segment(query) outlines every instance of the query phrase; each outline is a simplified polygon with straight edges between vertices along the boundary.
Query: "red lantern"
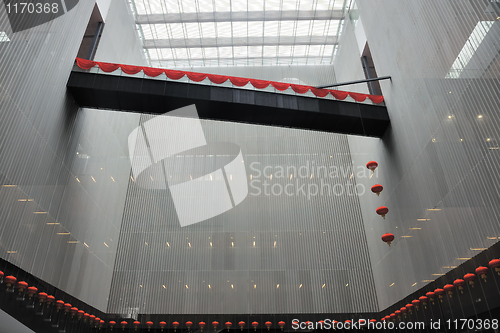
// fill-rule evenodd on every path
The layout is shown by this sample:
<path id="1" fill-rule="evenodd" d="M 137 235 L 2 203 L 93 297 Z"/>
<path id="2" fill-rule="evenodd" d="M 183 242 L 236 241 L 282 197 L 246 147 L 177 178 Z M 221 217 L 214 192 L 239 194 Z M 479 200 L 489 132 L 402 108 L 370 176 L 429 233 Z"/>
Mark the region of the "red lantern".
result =
<path id="1" fill-rule="evenodd" d="M 442 302 L 444 292 L 446 292 L 442 289 L 439 288 L 434 291 L 434 292 L 437 296 L 438 294 L 438 298 L 440 299 L 440 302 Z"/>
<path id="2" fill-rule="evenodd" d="M 13 288 L 11 288 L 16 282 L 17 280 L 18 279 L 13 276 L 7 276 L 4 278 L 4 282 L 6 286 L 7 292 L 13 292 Z"/>
<path id="3" fill-rule="evenodd" d="M 411 314 L 414 307 L 414 305 L 410 303 L 408 304 L 405 305 L 405 306 L 408 310 L 410 313 Z"/>
<path id="4" fill-rule="evenodd" d="M 127 321 L 123 321 L 120 323 L 122 327 L 122 329 L 123 331 L 128 324 L 128 322 Z"/>
<path id="5" fill-rule="evenodd" d="M 395 320 L 396 316 L 396 315 L 397 314 L 393 313 L 389 315 L 390 319 Z"/>
<path id="6" fill-rule="evenodd" d="M 383 186 L 379 184 L 378 184 L 371 186 L 371 190 L 372 192 L 377 194 L 378 197 L 380 194 L 383 190 Z"/>
<path id="7" fill-rule="evenodd" d="M 213 321 L 212 324 L 213 328 L 214 326 L 214 331 L 216 331 L 219 324 L 219 322 L 215 321 Z"/>
<path id="8" fill-rule="evenodd" d="M 351 320 L 345 320 L 345 322 L 344 326 L 346 329 L 350 329 L 351 327 Z"/>
<path id="9" fill-rule="evenodd" d="M 80 320 L 83 316 L 85 312 L 83 310 L 79 310 L 77 313 L 78 320 Z"/>
<path id="10" fill-rule="evenodd" d="M 186 323 L 186 327 L 188 328 L 188 331 L 193 324 L 191 321 L 187 321 Z"/>
<path id="11" fill-rule="evenodd" d="M 391 244 L 394 239 L 394 235 L 391 233 L 387 233 L 385 234 L 381 237 L 382 241 L 386 242 L 390 247 Z"/>
<path id="12" fill-rule="evenodd" d="M 484 267 L 485 266 L 481 266 L 477 268 L 476 267 L 475 273 L 476 271 L 476 274 L 483 278 L 484 282 L 487 282 L 486 277 L 488 273 L 488 268 Z"/>
<path id="13" fill-rule="evenodd" d="M 138 321 L 134 321 L 133 324 L 134 325 L 136 332 L 139 326 L 140 326 L 140 322 Z"/>
<path id="14" fill-rule="evenodd" d="M 376 209 L 376 213 L 381 216 L 385 219 L 385 217 L 389 210 L 386 206 L 381 206 Z"/>
<path id="15" fill-rule="evenodd" d="M 164 328 L 164 327 L 168 324 L 164 321 L 160 321 L 159 324 L 159 325 L 161 329 L 162 332 Z"/>
<path id="16" fill-rule="evenodd" d="M 146 323 L 148 330 L 149 332 L 154 323 L 151 321 L 147 321 Z"/>
<path id="17" fill-rule="evenodd" d="M 27 288 L 27 293 L 30 300 L 38 291 L 38 289 L 36 287 L 32 286 Z"/>
<path id="18" fill-rule="evenodd" d="M 67 303 L 66 304 L 65 302 L 64 307 L 65 312 L 69 312 L 72 306 L 71 304 Z"/>
<path id="19" fill-rule="evenodd" d="M 255 322 L 252 322 L 252 326 L 254 327 L 254 330 L 255 332 L 258 326 L 258 322 L 257 321 L 253 321 Z"/>
<path id="20" fill-rule="evenodd" d="M 116 322 L 114 321 L 110 321 L 109 324 L 110 329 L 111 327 L 111 332 L 116 324 Z"/>
<path id="21" fill-rule="evenodd" d="M 284 321 L 280 321 L 278 324 L 282 331 L 283 331 L 284 325 L 285 327 L 285 322 Z"/>
<path id="22" fill-rule="evenodd" d="M 497 273 L 499 276 L 500 274 L 500 259 L 494 259 L 489 262 L 489 264 L 490 268 L 494 269 Z"/>
<path id="23" fill-rule="evenodd" d="M 228 322 L 225 323 L 225 325 L 228 331 L 229 331 L 230 327 L 231 329 L 232 323 L 228 321 Z"/>
<path id="24" fill-rule="evenodd" d="M 206 326 L 206 323 L 202 321 L 201 322 L 200 320 L 199 325 L 201 329 L 200 331 L 202 332 L 204 327 Z"/>
<path id="25" fill-rule="evenodd" d="M 238 324 L 241 330 L 242 332 L 245 325 L 245 322 L 244 321 L 240 321 Z"/>
<path id="26" fill-rule="evenodd" d="M 428 297 L 432 304 L 434 304 L 434 300 L 435 294 L 434 292 L 427 292 L 426 295 Z"/>
<path id="27" fill-rule="evenodd" d="M 464 284 L 465 286 L 465 281 L 461 279 L 456 279 L 453 283 L 454 286 L 459 289 L 462 294 L 463 294 Z"/>
<path id="28" fill-rule="evenodd" d="M 99 322 L 99 326 L 100 328 L 104 325 L 105 321 L 104 320 L 100 320 Z"/>
<path id="29" fill-rule="evenodd" d="M 64 301 L 60 300 L 56 301 L 57 312 L 58 311 L 63 307 L 64 307 L 64 303 L 65 305 Z M 95 318 L 95 317 L 94 315 L 91 319 Z"/>
<path id="30" fill-rule="evenodd" d="M 446 284 L 443 288 L 448 294 L 450 298 L 452 298 L 453 292 L 455 288 L 454 285 L 450 284 Z"/>
<path id="31" fill-rule="evenodd" d="M 55 298 L 55 297 L 51 295 L 48 295 L 46 299 L 47 307 L 49 307 L 53 302 L 54 304 Z"/>
<path id="32" fill-rule="evenodd" d="M 408 310 L 406 307 L 402 307 L 401 309 L 400 307 L 401 314 L 402 312 L 405 317 L 406 319 L 406 314 Z"/>
<path id="33" fill-rule="evenodd" d="M 399 310 L 397 310 L 393 313 L 397 314 L 395 315 L 400 318 L 401 317 L 401 313 L 403 313 Z"/>
<path id="34" fill-rule="evenodd" d="M 88 317 L 90 325 L 91 324 L 95 321 L 93 320 L 97 317 L 94 315 L 89 315 Z"/>
<path id="35" fill-rule="evenodd" d="M 175 321 L 172 323 L 172 324 L 174 328 L 174 332 L 176 332 L 177 327 L 179 326 L 179 322 Z"/>
<path id="36" fill-rule="evenodd" d="M 74 316 L 78 311 L 78 308 L 74 307 L 72 307 L 71 309 L 70 307 L 70 311 L 73 318 Z"/>
<path id="37" fill-rule="evenodd" d="M 428 297 L 424 296 L 420 296 L 422 297 L 419 297 L 419 301 L 423 304 L 424 308 L 425 309 L 426 309 L 427 301 L 428 301 Z"/>
<path id="38" fill-rule="evenodd" d="M 265 325 L 268 329 L 269 331 L 270 329 L 272 325 L 273 324 L 269 321 L 267 321 L 266 320 Z"/>
<path id="39" fill-rule="evenodd" d="M 416 310 L 418 310 L 420 303 L 420 301 L 418 300 L 414 300 L 413 299 L 412 304 L 415 306 Z"/>
<path id="40" fill-rule="evenodd" d="M 21 281 L 17 283 L 18 295 L 21 296 L 25 293 L 24 292 L 28 286 L 28 282 L 27 284 L 25 281 Z"/>
<path id="41" fill-rule="evenodd" d="M 470 283 L 469 284 L 473 289 L 474 285 L 474 280 L 476 279 L 476 275 L 472 273 L 467 273 L 469 274 L 464 275 L 464 280 Z"/>
<path id="42" fill-rule="evenodd" d="M 374 172 L 377 167 L 378 167 L 378 163 L 375 161 L 371 161 L 366 164 L 366 166 L 367 168 L 373 172 Z"/>
<path id="43" fill-rule="evenodd" d="M 0 283 L 2 283 L 2 278 L 3 280 L 4 275 L 3 271 L 0 271 Z"/>
<path id="44" fill-rule="evenodd" d="M 96 325 L 100 324 L 101 319 L 97 317 L 94 319 Z"/>

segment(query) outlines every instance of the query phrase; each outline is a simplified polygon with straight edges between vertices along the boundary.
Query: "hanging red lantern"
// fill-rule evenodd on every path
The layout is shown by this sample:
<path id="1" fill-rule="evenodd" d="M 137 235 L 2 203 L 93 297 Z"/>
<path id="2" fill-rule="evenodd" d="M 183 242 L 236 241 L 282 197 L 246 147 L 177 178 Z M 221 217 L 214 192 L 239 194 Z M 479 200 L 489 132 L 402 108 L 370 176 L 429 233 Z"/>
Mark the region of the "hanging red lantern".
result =
<path id="1" fill-rule="evenodd" d="M 426 296 L 421 296 L 420 298 L 419 296 L 419 301 L 421 302 L 424 307 L 424 309 L 426 309 L 427 301 L 428 301 L 428 297 Z"/>
<path id="2" fill-rule="evenodd" d="M 395 320 L 396 318 L 396 314 L 394 313 L 392 313 L 389 315 L 390 319 Z"/>
<path id="3" fill-rule="evenodd" d="M 266 321 L 265 324 L 266 328 L 267 326 L 268 331 L 269 331 L 272 325 L 273 324 L 269 321 Z"/>
<path id="4" fill-rule="evenodd" d="M 96 326 L 100 324 L 101 319 L 97 317 L 94 319 L 94 323 L 95 321 Z"/>
<path id="5" fill-rule="evenodd" d="M 412 303 L 415 307 L 417 311 L 419 309 L 420 301 L 416 299 L 417 300 L 413 300 Z"/>
<path id="6" fill-rule="evenodd" d="M 138 321 L 134 321 L 133 324 L 134 325 L 136 332 L 139 326 L 140 326 L 140 322 Z"/>
<path id="7" fill-rule="evenodd" d="M 484 267 L 485 266 L 481 266 L 477 268 L 476 269 L 475 271 L 478 276 L 479 276 L 485 281 L 483 282 L 487 282 L 486 277 L 487 279 L 488 270 L 489 272 L 488 268 Z"/>
<path id="8" fill-rule="evenodd" d="M 410 314 L 411 314 L 414 307 L 414 305 L 410 303 L 408 304 L 405 305 L 405 306 L 408 310 Z"/>
<path id="9" fill-rule="evenodd" d="M 216 331 L 218 326 L 219 326 L 219 322 L 215 321 L 213 321 L 212 324 L 213 328 L 214 326 L 214 331 Z"/>
<path id="10" fill-rule="evenodd" d="M 400 318 L 402 313 L 400 310 L 397 310 L 394 312 L 398 318 Z"/>
<path id="11" fill-rule="evenodd" d="M 228 321 L 228 322 L 225 323 L 225 325 L 228 331 L 229 331 L 232 325 L 232 323 Z"/>
<path id="12" fill-rule="evenodd" d="M 206 325 L 206 323 L 202 321 L 199 322 L 200 330 L 202 333 L 203 329 Z"/>
<path id="13" fill-rule="evenodd" d="M 57 300 L 55 304 L 58 312 L 61 308 L 63 308 L 65 303 L 63 303 L 65 302 L 61 300 Z M 95 316 L 91 316 L 93 317 L 91 319 L 95 318 Z"/>
<path id="14" fill-rule="evenodd" d="M 374 326 L 377 321 L 374 319 L 370 319 L 370 321 L 368 322 L 373 323 Z"/>
<path id="15" fill-rule="evenodd" d="M 245 325 L 245 322 L 244 321 L 240 321 L 238 324 L 241 330 L 242 332 Z"/>
<path id="16" fill-rule="evenodd" d="M 443 288 L 448 294 L 450 298 L 452 298 L 453 292 L 455 288 L 455 286 L 451 284 L 446 284 Z"/>
<path id="17" fill-rule="evenodd" d="M 111 330 L 111 332 L 116 324 L 116 322 L 114 321 L 109 321 L 109 323 L 108 324 Z"/>
<path id="18" fill-rule="evenodd" d="M 100 320 L 99 323 L 99 328 L 100 328 L 104 325 L 105 321 L 104 320 Z"/>
<path id="19" fill-rule="evenodd" d="M 188 331 L 193 324 L 191 321 L 187 321 L 185 324 L 186 324 L 186 326 L 188 329 Z"/>
<path id="20" fill-rule="evenodd" d="M 46 299 L 47 307 L 48 307 L 55 302 L 55 297 L 51 295 L 48 295 Z"/>
<path id="21" fill-rule="evenodd" d="M 0 271 L 0 283 L 4 282 L 3 281 L 4 273 L 3 271 Z"/>
<path id="22" fill-rule="evenodd" d="M 37 297 L 39 300 L 39 304 L 41 307 L 43 303 L 47 297 L 48 296 L 47 293 L 43 292 L 39 292 L 41 293 L 38 293 Z"/>
<path id="23" fill-rule="evenodd" d="M 445 292 L 443 289 L 438 288 L 438 290 L 437 288 L 434 292 L 437 296 L 438 294 L 438 298 L 440 299 L 440 302 L 442 302 L 443 296 Z"/>
<path id="24" fill-rule="evenodd" d="M 391 244 L 394 239 L 394 235 L 391 233 L 387 233 L 385 234 L 381 237 L 382 241 L 386 242 L 389 246 L 389 248 Z"/>
<path id="25" fill-rule="evenodd" d="M 97 317 L 94 315 L 89 315 L 88 317 L 90 325 L 91 324 L 95 321 L 93 320 Z"/>
<path id="26" fill-rule="evenodd" d="M 320 329 L 323 330 L 324 326 L 324 320 L 321 320 L 319 321 L 320 325 Z"/>
<path id="27" fill-rule="evenodd" d="M 78 320 L 80 320 L 83 316 L 85 312 L 82 310 L 78 310 L 77 315 Z"/>
<path id="28" fill-rule="evenodd" d="M 151 327 L 155 324 L 151 321 L 147 321 L 146 324 L 146 325 L 148 329 L 149 332 L 151 328 Z"/>
<path id="29" fill-rule="evenodd" d="M 67 303 L 64 304 L 64 309 L 66 313 L 69 312 L 72 306 L 71 304 Z"/>
<path id="30" fill-rule="evenodd" d="M 456 279 L 453 283 L 453 284 L 463 295 L 464 284 L 465 286 L 465 281 L 461 279 Z"/>
<path id="31" fill-rule="evenodd" d="M 429 299 L 434 306 L 434 301 L 435 293 L 433 292 L 427 292 L 426 295 Z"/>
<path id="32" fill-rule="evenodd" d="M 378 167 L 378 163 L 375 161 L 371 161 L 366 164 L 366 166 L 367 168 L 373 172 L 374 172 L 377 167 Z"/>
<path id="33" fill-rule="evenodd" d="M 74 307 L 71 307 L 70 310 L 71 316 L 74 317 L 74 315 L 78 312 L 78 308 Z"/>
<path id="34" fill-rule="evenodd" d="M 383 190 L 383 186 L 379 184 L 378 184 L 371 186 L 371 190 L 372 192 L 377 194 L 378 197 L 380 194 Z"/>
<path id="35" fill-rule="evenodd" d="M 123 321 L 119 324 L 122 326 L 122 329 L 123 331 L 128 324 L 128 322 L 127 321 Z"/>
<path id="36" fill-rule="evenodd" d="M 252 326 L 254 327 L 254 330 L 255 332 L 258 326 L 258 322 L 257 321 L 253 321 L 255 322 L 252 322 Z"/>
<path id="37" fill-rule="evenodd" d="M 28 282 L 27 284 L 25 281 L 21 281 L 17 283 L 18 295 L 21 296 L 25 293 L 24 292 L 28 286 Z"/>
<path id="38" fill-rule="evenodd" d="M 6 291 L 8 292 L 12 292 L 14 291 L 13 288 L 11 288 L 16 282 L 17 280 L 18 279 L 13 276 L 7 276 L 4 278 L 4 282 L 6 286 Z"/>
<path id="39" fill-rule="evenodd" d="M 389 210 L 386 206 L 381 206 L 376 209 L 376 213 L 381 216 L 385 219 L 385 217 Z"/>
<path id="40" fill-rule="evenodd" d="M 27 288 L 27 292 L 29 300 L 38 292 L 38 289 L 36 287 L 32 286 L 31 286 Z"/>
<path id="41" fill-rule="evenodd" d="M 285 322 L 284 321 L 280 321 L 278 324 L 282 331 L 283 331 L 284 325 L 285 327 Z"/>
<path id="42" fill-rule="evenodd" d="M 160 321 L 159 324 L 160 327 L 162 332 L 163 332 L 164 328 L 167 324 L 165 321 Z"/>
<path id="43" fill-rule="evenodd" d="M 179 326 L 179 322 L 175 321 L 172 323 L 172 324 L 174 328 L 174 332 L 176 332 L 177 327 Z"/>
<path id="44" fill-rule="evenodd" d="M 404 316 L 406 319 L 406 314 L 408 310 L 406 307 L 401 307 L 403 308 L 400 308 L 401 314 L 402 312 Z"/>
<path id="45" fill-rule="evenodd" d="M 489 264 L 490 268 L 494 269 L 497 273 L 499 276 L 500 274 L 500 259 L 494 259 L 489 262 Z"/>
<path id="46" fill-rule="evenodd" d="M 468 282 L 471 287 L 474 288 L 474 282 L 476 278 L 476 275 L 472 273 L 469 273 L 463 276 L 464 280 Z"/>
<path id="47" fill-rule="evenodd" d="M 351 325 L 351 320 L 345 320 L 344 325 L 344 326 L 346 329 L 350 329 Z"/>

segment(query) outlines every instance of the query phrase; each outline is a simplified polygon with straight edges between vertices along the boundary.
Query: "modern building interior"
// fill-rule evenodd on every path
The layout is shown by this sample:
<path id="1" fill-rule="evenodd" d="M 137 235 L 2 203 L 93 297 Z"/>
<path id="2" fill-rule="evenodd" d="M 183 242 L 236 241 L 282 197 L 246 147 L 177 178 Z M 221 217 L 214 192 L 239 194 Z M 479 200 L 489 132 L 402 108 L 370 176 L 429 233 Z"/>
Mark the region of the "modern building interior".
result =
<path id="1" fill-rule="evenodd" d="M 318 332 L 323 331 L 500 332 L 500 2 L 496 0 L 63 0 L 4 0 L 0 5 L 0 333 L 173 332 Z"/>

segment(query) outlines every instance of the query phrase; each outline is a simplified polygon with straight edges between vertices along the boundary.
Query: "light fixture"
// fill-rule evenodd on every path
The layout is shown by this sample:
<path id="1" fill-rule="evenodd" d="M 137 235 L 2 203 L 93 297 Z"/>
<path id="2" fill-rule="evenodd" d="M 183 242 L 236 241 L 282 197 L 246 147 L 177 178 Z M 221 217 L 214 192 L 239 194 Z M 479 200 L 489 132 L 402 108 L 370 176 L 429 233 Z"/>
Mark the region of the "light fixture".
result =
<path id="1" fill-rule="evenodd" d="M 232 247 L 234 247 L 234 242 L 231 242 Z"/>
<path id="2" fill-rule="evenodd" d="M 210 247 L 213 247 L 213 245 L 211 241 L 210 243 Z"/>
<path id="3" fill-rule="evenodd" d="M 348 282 L 346 285 L 347 288 L 348 284 Z"/>
<path id="4" fill-rule="evenodd" d="M 438 211 L 442 210 L 437 208 L 434 208 L 430 209 L 426 209 L 429 211 Z"/>
<path id="5" fill-rule="evenodd" d="M 140 287 L 142 288 L 143 286 L 141 283 Z"/>
<path id="6" fill-rule="evenodd" d="M 256 289 L 256 284 L 254 284 L 254 289 Z"/>
<path id="7" fill-rule="evenodd" d="M 256 246 L 256 242 L 254 240 L 253 242 L 253 246 L 255 247 Z"/>
<path id="8" fill-rule="evenodd" d="M 417 221 L 428 221 L 431 219 L 423 218 L 419 218 L 421 219 L 417 219 Z"/>
<path id="9" fill-rule="evenodd" d="M 13 254 L 17 253 L 17 251 L 7 251 L 8 254 Z"/>
<path id="10" fill-rule="evenodd" d="M 188 242 L 189 247 L 191 248 L 192 246 L 190 242 Z"/>
<path id="11" fill-rule="evenodd" d="M 400 237 L 404 238 L 410 238 L 413 236 L 407 235 L 403 236 Z"/>
<path id="12" fill-rule="evenodd" d="M 95 178 L 92 176 L 91 175 L 91 179 L 95 182 L 96 182 Z"/>
<path id="13" fill-rule="evenodd" d="M 481 119 L 484 117 L 482 115 L 478 115 L 478 118 Z"/>
<path id="14" fill-rule="evenodd" d="M 302 288 L 302 284 L 300 284 L 299 287 L 299 289 Z"/>
<path id="15" fill-rule="evenodd" d="M 446 274 L 437 273 L 432 274 L 430 275 L 437 276 L 442 276 Z"/>
<path id="16" fill-rule="evenodd" d="M 115 182 L 115 179 L 111 176 L 112 181 Z"/>
<path id="17" fill-rule="evenodd" d="M 388 287 L 392 287 L 395 283 L 394 282 Z"/>
<path id="18" fill-rule="evenodd" d="M 418 282 L 415 282 L 412 286 L 412 287 L 418 284 L 416 283 Z"/>
<path id="19" fill-rule="evenodd" d="M 470 248 L 470 250 L 475 251 L 482 251 L 487 249 L 485 248 Z"/>
<path id="20" fill-rule="evenodd" d="M 189 288 L 187 284 L 185 285 L 186 289 L 190 289 Z"/>
<path id="21" fill-rule="evenodd" d="M 89 247 L 89 245 L 84 242 L 84 244 L 88 249 Z"/>
<path id="22" fill-rule="evenodd" d="M 234 285 L 232 284 L 231 283 L 231 288 L 234 289 Z"/>
<path id="23" fill-rule="evenodd" d="M 109 248 L 109 245 L 105 242 L 104 241 L 104 245 Z"/>
<path id="24" fill-rule="evenodd" d="M 448 115 L 448 119 L 452 119 L 452 115 Z"/>
<path id="25" fill-rule="evenodd" d="M 461 137 L 460 141 L 463 142 L 463 139 Z"/>
<path id="26" fill-rule="evenodd" d="M 277 284 L 277 288 L 279 288 L 279 284 Z"/>
<path id="27" fill-rule="evenodd" d="M 132 175 L 131 177 L 130 177 L 133 182 L 135 182 L 134 178 L 133 177 Z"/>
<path id="28" fill-rule="evenodd" d="M 49 225 L 58 225 L 61 223 L 53 222 L 49 222 L 45 224 Z"/>
<path id="29" fill-rule="evenodd" d="M 323 284 L 322 288 L 324 288 L 326 285 L 327 284 Z"/>
<path id="30" fill-rule="evenodd" d="M 421 230 L 421 228 L 409 228 L 409 230 Z"/>
<path id="31" fill-rule="evenodd" d="M 17 185 L 3 185 L 3 187 L 10 188 L 17 187 Z"/>
<path id="32" fill-rule="evenodd" d="M 464 261 L 469 260 L 472 258 L 457 258 L 457 260 L 466 260 Z"/>
<path id="33" fill-rule="evenodd" d="M 490 150 L 499 150 L 499 147 L 491 147 L 487 148 Z"/>
<path id="34" fill-rule="evenodd" d="M 81 183 L 78 177 L 75 177 L 78 182 Z"/>
<path id="35" fill-rule="evenodd" d="M 47 214 L 47 212 L 39 211 L 35 212 L 32 213 L 36 214 Z"/>
<path id="36" fill-rule="evenodd" d="M 154 181 L 154 180 L 152 176 L 150 174 L 150 178 L 153 183 Z"/>
<path id="37" fill-rule="evenodd" d="M 422 280 L 421 282 L 426 283 L 435 281 L 433 280 Z"/>
<path id="38" fill-rule="evenodd" d="M 170 246 L 169 242 L 168 241 L 167 243 L 166 243 L 169 248 Z"/>
<path id="39" fill-rule="evenodd" d="M 165 289 L 166 289 L 166 286 L 164 285 L 161 286 Z"/>
<path id="40" fill-rule="evenodd" d="M 78 241 L 67 241 L 67 243 L 71 244 L 75 244 L 80 242 Z"/>
<path id="41" fill-rule="evenodd" d="M 274 247 L 276 247 L 276 241 L 274 241 Z"/>
<path id="42" fill-rule="evenodd" d="M 487 138 L 486 141 L 488 142 L 492 139 L 489 138 Z"/>
<path id="43" fill-rule="evenodd" d="M 58 232 L 57 235 L 70 235 L 70 232 Z"/>
<path id="44" fill-rule="evenodd" d="M 208 285 L 209 289 L 211 289 L 211 285 L 210 284 Z"/>

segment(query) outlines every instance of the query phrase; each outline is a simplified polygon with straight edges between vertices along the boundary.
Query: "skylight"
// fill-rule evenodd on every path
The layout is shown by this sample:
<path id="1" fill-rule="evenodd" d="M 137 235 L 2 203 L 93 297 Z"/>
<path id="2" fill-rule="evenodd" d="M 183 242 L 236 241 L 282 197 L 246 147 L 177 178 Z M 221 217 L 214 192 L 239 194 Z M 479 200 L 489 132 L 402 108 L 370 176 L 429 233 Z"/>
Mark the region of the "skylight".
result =
<path id="1" fill-rule="evenodd" d="M 446 77 L 447 78 L 459 78 L 461 74 L 464 70 L 474 55 L 483 40 L 492 26 L 496 21 L 481 21 L 477 23 L 477 24 L 463 47 L 453 64 L 451 68 Z"/>
<path id="2" fill-rule="evenodd" d="M 297 64 L 305 65 L 328 64 L 332 63 L 338 39 L 337 35 L 342 25 L 345 0 L 241 0 L 237 1 L 221 0 L 129 0 L 136 19 L 137 28 L 143 41 L 143 46 L 152 66 L 170 68 L 200 66 L 292 65 Z"/>
<path id="3" fill-rule="evenodd" d="M 6 33 L 4 32 L 0 32 L 0 42 L 9 42 L 10 40 Z"/>

